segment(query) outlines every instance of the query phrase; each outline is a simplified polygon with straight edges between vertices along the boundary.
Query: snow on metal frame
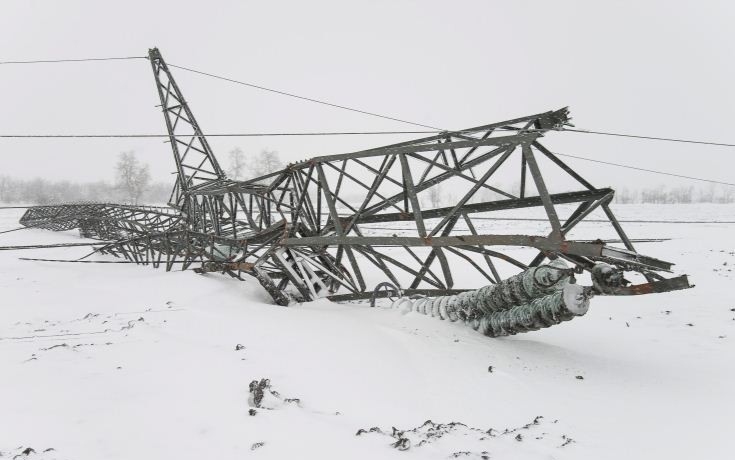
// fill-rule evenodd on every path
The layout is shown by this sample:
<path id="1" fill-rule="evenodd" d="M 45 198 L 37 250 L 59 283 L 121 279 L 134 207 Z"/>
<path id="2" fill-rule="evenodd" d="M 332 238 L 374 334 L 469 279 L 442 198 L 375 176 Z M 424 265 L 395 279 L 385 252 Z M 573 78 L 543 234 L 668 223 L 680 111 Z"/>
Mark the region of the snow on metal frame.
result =
<path id="1" fill-rule="evenodd" d="M 567 108 L 352 153 L 324 156 L 292 164 L 280 171 L 245 181 L 227 179 L 159 50 L 151 48 L 149 55 L 178 174 L 168 209 L 110 204 L 63 205 L 30 208 L 20 221 L 23 225 L 54 230 L 81 229 L 82 235 L 108 241 L 99 251 L 142 264 L 199 266 L 198 271 L 218 271 L 239 277 L 242 271 L 254 275 L 280 305 L 327 296 L 335 300 L 368 299 L 378 281 L 389 280 L 409 295 L 443 296 L 469 290 L 455 285 L 462 270 L 477 270 L 491 285 L 502 282 L 501 272 L 539 266 L 544 260 L 561 258 L 571 262 L 578 272 L 591 271 L 601 261 L 620 271 L 638 272 L 648 281 L 637 286 L 615 285 L 600 294 L 625 295 L 659 292 L 690 287 L 686 277 L 666 279 L 656 272 L 670 271 L 672 264 L 638 254 L 609 207 L 614 190 L 594 187 L 539 142 L 543 135 L 570 123 Z M 474 214 L 533 207 L 543 208 L 550 229 L 541 235 L 499 235 L 478 232 L 472 218 Z M 567 233 L 599 208 L 603 211 L 626 248 L 614 248 L 600 242 L 566 240 Z M 563 193 L 549 193 L 538 158 L 570 177 L 581 189 Z M 371 236 L 360 229 L 364 223 L 410 222 L 410 229 L 391 236 Z M 429 193 L 444 184 L 460 194 L 454 205 L 446 207 L 422 206 Z M 511 159 L 519 160 L 520 191 L 512 194 L 495 182 L 499 170 L 512 168 Z M 506 248 L 523 247 L 539 250 L 534 260 L 523 262 Z M 577 207 L 565 221 L 559 218 L 555 205 L 572 203 Z M 454 229 L 461 220 L 470 232 Z"/>

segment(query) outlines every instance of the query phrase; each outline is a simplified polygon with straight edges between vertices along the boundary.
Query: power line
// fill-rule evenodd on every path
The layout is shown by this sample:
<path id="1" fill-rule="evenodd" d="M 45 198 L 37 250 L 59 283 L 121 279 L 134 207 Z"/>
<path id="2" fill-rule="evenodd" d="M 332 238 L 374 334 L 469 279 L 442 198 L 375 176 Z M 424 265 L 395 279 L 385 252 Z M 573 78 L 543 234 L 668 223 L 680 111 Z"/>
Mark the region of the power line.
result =
<path id="1" fill-rule="evenodd" d="M 320 132 L 266 133 L 223 133 L 207 134 L 206 137 L 244 137 L 289 136 L 326 136 L 349 135 L 387 135 L 436 133 L 433 131 L 364 131 L 362 132 Z M 107 138 L 171 138 L 169 134 L 17 134 L 2 134 L 0 138 L 35 139 L 50 138 L 54 139 Z M 572 155 L 554 152 L 555 155 L 586 161 L 656 174 L 722 185 L 735 186 L 735 183 L 726 182 L 655 170 Z M 173 135 L 173 137 L 193 137 L 192 133 L 187 135 Z"/>
<path id="2" fill-rule="evenodd" d="M 324 105 L 382 118 L 432 129 L 442 132 L 447 130 L 440 128 L 424 124 L 367 111 L 328 102 L 262 86 L 194 69 L 169 63 L 168 65 L 172 67 L 249 87 Z M 669 138 L 626 134 L 578 129 L 565 128 L 560 130 L 572 132 L 622 137 L 685 143 L 720 146 L 735 147 L 735 144 L 693 140 L 674 138 Z"/>
<path id="3" fill-rule="evenodd" d="M 98 264 L 125 264 L 148 265 L 153 265 L 153 262 L 143 261 L 139 262 L 126 260 L 115 260 L 111 261 L 107 260 L 101 260 L 61 259 L 30 258 L 25 258 L 21 257 L 17 260 L 28 261 L 48 262 L 63 263 L 75 263 Z M 159 263 L 162 265 L 167 264 L 184 264 L 189 261 L 172 261 L 166 262 L 164 261 Z M 175 311 L 173 310 L 164 310 L 167 311 Z"/>
<path id="4" fill-rule="evenodd" d="M 735 183 L 724 182 L 720 181 L 696 177 L 683 175 L 667 172 L 643 168 L 633 166 L 593 159 L 567 154 L 563 154 L 554 152 L 554 155 L 568 157 L 586 161 L 609 165 L 629 169 L 637 170 L 656 174 L 669 176 L 704 182 L 730 186 L 735 186 Z"/>
<path id="5" fill-rule="evenodd" d="M 78 260 L 56 259 L 29 258 L 28 258 L 18 258 L 18 260 L 29 261 L 53 262 L 68 263 L 89 263 L 112 264 L 138 264 L 147 265 L 144 263 L 133 261 L 126 261 L 128 260 L 121 261 L 117 260 L 113 261 L 103 260 Z M 183 263 L 187 261 L 173 261 L 173 263 Z"/>
<path id="6" fill-rule="evenodd" d="M 424 124 L 414 122 L 389 116 L 350 107 L 332 103 L 326 101 L 298 95 L 291 93 L 266 87 L 213 74 L 186 67 L 168 63 L 168 66 L 194 73 L 207 76 L 237 84 L 265 91 L 299 99 L 319 104 L 363 114 L 399 122 L 440 131 L 444 131 L 444 129 Z"/>
<path id="7" fill-rule="evenodd" d="M 401 119 L 353 108 L 278 90 L 213 74 L 174 64 L 168 64 L 169 66 L 195 73 L 257 89 L 287 96 L 307 101 L 342 109 L 377 117 L 437 130 L 444 131 L 443 129 L 432 126 Z M 735 186 L 735 184 L 713 180 L 688 176 L 625 165 L 597 160 L 572 155 L 556 154 L 559 155 L 604 164 L 658 174 L 723 185 Z M 721 143 L 680 139 L 651 137 L 585 130 L 569 129 L 563 129 L 562 131 L 578 132 L 583 133 L 656 140 L 722 146 L 731 146 L 735 147 L 735 144 Z"/>
<path id="8" fill-rule="evenodd" d="M 0 234 L 8 233 L 22 230 L 30 228 L 33 228 L 31 227 L 17 227 L 19 228 L 9 229 L 11 230 L 0 231 Z"/>
<path id="9" fill-rule="evenodd" d="M 429 131 L 365 131 L 363 132 L 312 132 L 290 133 L 239 133 L 209 134 L 205 137 L 255 137 L 278 136 L 314 136 L 359 135 L 386 135 L 409 134 L 420 134 L 433 133 Z M 33 134 L 11 135 L 0 135 L 0 138 L 18 138 L 22 139 L 35 138 L 73 139 L 86 138 L 168 138 L 173 136 L 166 134 Z M 655 170 L 572 155 L 554 152 L 555 155 L 586 161 L 656 174 L 722 185 L 735 186 L 733 183 Z M 175 135 L 172 137 L 193 137 L 190 135 Z"/>
<path id="10" fill-rule="evenodd" d="M 645 223 L 668 224 L 735 224 L 735 221 L 690 220 L 640 220 L 636 219 L 632 220 L 618 219 L 617 221 L 621 223 Z M 549 218 L 526 218 L 504 217 L 489 217 L 473 216 L 471 220 L 506 221 L 510 221 L 549 222 Z M 369 226 L 360 225 L 360 229 L 391 230 L 414 230 L 416 227 L 408 227 L 404 228 L 392 227 Z M 600 219 L 585 219 L 579 223 L 610 223 L 610 220 Z M 650 204 L 648 203 L 639 203 L 642 204 Z"/>
<path id="11" fill-rule="evenodd" d="M 327 136 L 350 135 L 385 135 L 408 134 L 432 134 L 441 132 L 439 131 L 346 131 L 344 132 L 278 132 L 256 133 L 217 133 L 203 135 L 206 137 L 261 137 L 272 136 L 276 137 L 281 136 Z M 159 138 L 182 137 L 193 137 L 195 134 L 181 134 L 177 135 L 161 134 L 0 134 L 0 138 L 16 138 L 25 139 L 32 138 L 47 138 L 62 139 L 67 138 L 71 139 L 86 138 Z"/>
<path id="12" fill-rule="evenodd" d="M 11 250 L 43 249 L 52 248 L 81 247 L 79 246 L 91 246 L 104 245 L 109 243 L 103 242 L 97 242 L 93 243 L 66 243 L 56 244 L 34 245 L 10 246 L 0 246 L 0 251 Z"/>
<path id="13" fill-rule="evenodd" d="M 735 224 L 735 221 L 713 221 L 691 220 L 622 220 L 618 219 L 618 222 L 623 223 L 645 223 L 680 224 Z M 501 220 L 524 221 L 534 221 L 549 222 L 548 217 L 547 219 L 539 218 L 502 218 L 480 217 L 473 217 L 473 219 L 486 220 Z M 579 223 L 587 223 L 591 222 L 596 223 L 610 223 L 610 220 L 600 219 L 585 219 Z"/>
<path id="14" fill-rule="evenodd" d="M 423 131 L 339 131 L 309 132 L 267 132 L 245 133 L 218 133 L 206 134 L 206 137 L 275 137 L 298 136 L 332 136 L 355 135 L 383 135 L 416 134 L 463 133 L 464 131 L 421 130 Z M 34 138 L 74 139 L 83 138 L 168 138 L 173 136 L 166 134 L 0 134 L 0 138 L 17 138 L 21 139 Z M 735 144 L 668 138 L 663 138 L 613 133 L 568 129 L 563 129 L 562 132 L 567 131 L 572 132 L 636 138 L 665 141 L 731 147 L 735 147 Z M 191 137 L 191 134 L 179 134 L 172 137 Z M 504 126 L 505 131 L 512 128 Z M 522 130 L 520 127 L 512 130 Z"/>
<path id="15" fill-rule="evenodd" d="M 324 105 L 391 120 L 432 129 L 437 131 L 394 132 L 396 134 L 421 134 L 447 131 L 445 129 L 393 117 L 337 104 L 266 87 L 210 73 L 179 65 L 168 63 L 169 66 L 190 72 L 270 92 Z M 581 129 L 565 128 L 560 131 L 652 140 L 708 145 L 730 147 L 735 147 L 735 144 L 718 142 L 638 135 Z M 148 59 L 148 56 L 124 56 L 116 57 L 41 60 L 7 61 L 0 61 L 0 65 L 19 64 L 65 63 L 72 62 L 91 62 L 121 60 L 127 60 Z M 309 135 L 337 135 L 360 134 L 393 134 L 393 132 L 377 132 L 361 133 L 265 133 L 243 134 L 224 134 L 219 136 L 286 136 Z M 45 135 L 41 136 L 21 135 L 9 135 L 0 137 L 52 137 L 61 138 L 68 137 L 72 138 L 89 137 L 166 137 L 166 135 Z M 507 126 L 502 129 L 509 129 Z M 218 136 L 210 134 L 209 136 Z"/>
<path id="16" fill-rule="evenodd" d="M 246 86 L 253 88 L 278 94 L 332 107 L 399 122 L 440 131 L 444 131 L 444 129 L 372 112 L 332 103 L 322 100 L 302 96 L 287 92 L 221 76 L 183 66 L 167 63 L 168 66 L 180 69 L 186 71 Z M 128 56 L 124 57 L 85 58 L 77 59 L 34 60 L 18 61 L 0 61 L 0 65 L 15 64 L 37 64 L 48 63 L 85 62 L 123 60 L 148 59 L 148 56 Z M 76 136 L 79 137 L 87 137 L 85 136 Z"/>
<path id="17" fill-rule="evenodd" d="M 431 129 L 441 132 L 446 131 L 441 128 L 337 104 L 266 87 L 182 66 L 169 63 L 171 67 L 225 81 L 273 93 L 332 107 L 381 118 Z M 278 136 L 358 135 L 387 134 L 424 134 L 428 132 L 391 131 L 376 132 L 371 132 L 270 133 L 216 134 L 210 134 L 209 137 L 245 137 Z M 635 135 L 607 132 L 565 128 L 561 131 L 653 140 L 731 147 L 735 147 L 735 144 Z M 592 162 L 657 174 L 722 185 L 735 186 L 735 183 L 731 183 L 666 172 L 592 159 L 573 155 L 555 153 L 558 155 Z M 143 134 L 126 135 L 103 134 L 105 135 L 0 135 L 0 138 L 159 138 L 172 137 L 169 135 Z M 0 64 L 27 64 L 98 61 L 148 59 L 144 56 L 119 57 L 21 61 L 0 61 Z"/>
<path id="18" fill-rule="evenodd" d="M 120 60 L 125 60 L 148 59 L 146 56 L 127 56 L 125 57 L 114 57 L 92 58 L 68 59 L 42 60 L 11 61 L 0 61 L 0 65 L 19 64 L 33 64 L 56 63 L 81 62 L 109 61 Z"/>
<path id="19" fill-rule="evenodd" d="M 648 136 L 617 133 L 609 132 L 595 131 L 580 129 L 574 129 L 564 128 L 560 131 L 565 131 L 579 133 L 593 134 L 609 136 L 642 139 L 663 141 L 696 144 L 730 147 L 735 147 L 735 144 L 694 140 L 675 138 L 669 138 Z"/>

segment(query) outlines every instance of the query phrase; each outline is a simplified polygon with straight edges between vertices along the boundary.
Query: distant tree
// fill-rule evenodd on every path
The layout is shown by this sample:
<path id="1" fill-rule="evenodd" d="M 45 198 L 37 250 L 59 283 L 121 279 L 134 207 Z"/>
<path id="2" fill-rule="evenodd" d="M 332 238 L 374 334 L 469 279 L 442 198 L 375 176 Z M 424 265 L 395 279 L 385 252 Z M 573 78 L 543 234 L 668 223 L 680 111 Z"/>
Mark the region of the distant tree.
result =
<path id="1" fill-rule="evenodd" d="M 670 198 L 667 202 L 674 203 L 691 203 L 693 194 L 693 187 L 682 187 L 684 186 L 671 189 L 669 193 Z"/>
<path id="2" fill-rule="evenodd" d="M 133 204 L 138 204 L 140 198 L 147 188 L 150 182 L 150 177 L 148 165 L 141 165 L 136 158 L 135 153 L 131 152 L 124 152 L 119 155 L 116 167 L 116 186 L 123 195 L 123 199 Z"/>
<path id="3" fill-rule="evenodd" d="M 41 205 L 50 204 L 54 201 L 48 182 L 40 178 L 36 178 L 28 182 L 27 182 L 21 195 L 21 200 Z"/>
<path id="4" fill-rule="evenodd" d="M 103 181 L 98 181 L 96 182 L 81 184 L 82 189 L 81 198 L 82 201 L 91 202 L 114 202 L 117 198 L 115 187 Z"/>
<path id="5" fill-rule="evenodd" d="M 151 184 L 150 184 L 143 196 L 145 203 L 150 204 L 157 204 L 162 205 L 166 203 L 169 199 L 171 192 L 172 187 L 170 183 L 156 182 Z"/>
<path id="6" fill-rule="evenodd" d="M 2 175 L 4 176 L 0 176 L 0 203 L 7 203 L 13 201 L 13 197 L 11 195 L 12 185 L 12 181 L 10 177 Z"/>
<path id="7" fill-rule="evenodd" d="M 241 148 L 237 147 L 229 152 L 229 167 L 227 170 L 227 174 L 230 179 L 237 180 L 243 180 L 247 178 L 254 178 L 278 171 L 284 168 L 284 164 L 281 162 L 278 151 L 264 149 L 258 155 L 248 154 L 244 154 Z"/>
<path id="8" fill-rule="evenodd" d="M 256 177 L 264 175 L 281 170 L 284 166 L 280 159 L 278 151 L 263 149 L 259 155 L 254 157 L 251 168 L 254 175 Z"/>
<path id="9" fill-rule="evenodd" d="M 629 190 L 626 186 L 615 192 L 614 201 L 617 203 L 626 204 L 635 203 L 637 200 L 637 192 Z"/>
<path id="10" fill-rule="evenodd" d="M 429 188 L 428 193 L 428 198 L 431 208 L 437 208 L 441 205 L 442 201 L 442 193 L 441 186 L 438 184 Z"/>
<path id="11" fill-rule="evenodd" d="M 241 180 L 246 178 L 247 161 L 243 152 L 238 146 L 229 152 L 229 168 L 227 172 L 230 179 L 237 180 Z"/>
<path id="12" fill-rule="evenodd" d="M 715 184 L 709 184 L 707 187 L 699 190 L 698 199 L 697 201 L 702 202 L 715 202 L 716 188 Z"/>
<path id="13" fill-rule="evenodd" d="M 735 202 L 735 187 L 729 186 L 722 186 L 722 192 L 719 198 L 719 202 L 724 203 L 731 203 Z"/>

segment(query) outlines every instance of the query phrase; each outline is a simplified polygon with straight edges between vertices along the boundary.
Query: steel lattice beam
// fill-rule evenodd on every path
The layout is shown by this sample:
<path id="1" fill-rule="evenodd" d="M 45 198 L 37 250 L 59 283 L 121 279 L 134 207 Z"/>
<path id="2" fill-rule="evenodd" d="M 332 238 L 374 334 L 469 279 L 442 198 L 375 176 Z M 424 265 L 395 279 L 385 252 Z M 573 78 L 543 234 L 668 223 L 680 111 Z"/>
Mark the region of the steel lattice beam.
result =
<path id="1" fill-rule="evenodd" d="M 605 262 L 624 270 L 640 273 L 654 283 L 652 288 L 609 291 L 605 294 L 624 295 L 666 291 L 689 286 L 678 277 L 668 281 L 655 272 L 670 271 L 672 264 L 638 254 L 609 207 L 614 191 L 607 188 L 596 188 L 541 144 L 540 139 L 550 131 L 560 129 L 570 121 L 567 108 L 356 152 L 315 157 L 269 174 L 244 181 L 231 181 L 225 175 L 159 50 L 151 49 L 149 55 L 178 175 L 168 209 L 106 204 L 59 205 L 30 208 L 21 221 L 23 225 L 56 230 L 80 229 L 83 235 L 109 241 L 100 251 L 143 264 L 189 267 L 193 265 L 201 272 L 218 271 L 238 277 L 244 272 L 255 276 L 279 304 L 325 296 L 338 300 L 365 299 L 375 287 L 372 279 L 388 280 L 412 294 L 445 295 L 464 291 L 455 287 L 459 271 L 473 270 L 492 283 L 500 282 L 499 264 L 505 264 L 517 270 L 540 264 L 544 259 L 562 257 L 581 270 L 589 270 L 597 262 Z M 477 214 L 524 208 L 542 208 L 548 224 L 548 233 L 537 235 L 487 234 L 475 219 Z M 597 209 L 602 209 L 626 248 L 616 248 L 600 242 L 568 240 L 566 235 Z M 547 169 L 552 168 L 583 189 L 551 194 L 547 187 Z M 427 206 L 423 199 L 444 185 L 461 194 L 452 206 Z M 520 164 L 520 191 L 507 191 L 497 179 L 501 170 L 512 167 L 513 160 Z M 366 235 L 369 224 L 403 224 L 394 236 Z M 538 250 L 538 255 L 526 264 L 506 248 L 524 247 Z M 556 207 L 561 204 L 578 204 L 566 221 L 559 219 Z"/>

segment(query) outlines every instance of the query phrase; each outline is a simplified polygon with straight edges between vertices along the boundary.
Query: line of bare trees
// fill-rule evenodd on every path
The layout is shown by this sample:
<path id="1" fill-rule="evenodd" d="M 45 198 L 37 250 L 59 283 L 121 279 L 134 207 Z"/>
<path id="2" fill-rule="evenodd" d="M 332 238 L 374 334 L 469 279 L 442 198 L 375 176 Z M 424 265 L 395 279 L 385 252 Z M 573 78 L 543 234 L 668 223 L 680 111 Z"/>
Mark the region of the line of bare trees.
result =
<path id="1" fill-rule="evenodd" d="M 614 203 L 623 204 L 637 204 L 641 203 L 660 204 L 714 203 L 735 203 L 735 187 L 716 184 L 710 184 L 699 187 L 690 186 L 668 187 L 661 185 L 656 187 L 639 189 L 624 187 L 616 190 L 614 197 Z M 455 205 L 458 198 L 452 192 L 451 187 L 443 187 L 439 185 L 431 188 L 422 196 L 423 205 L 434 208 Z M 503 195 L 483 189 L 467 202 L 471 203 L 506 199 Z M 510 187 L 498 186 L 501 190 L 506 190 L 514 196 L 519 196 L 520 186 L 517 182 Z"/>
<path id="2" fill-rule="evenodd" d="M 229 167 L 226 173 L 230 179 L 237 180 L 243 180 L 257 177 L 283 169 L 284 165 L 281 161 L 277 151 L 265 149 L 258 154 L 246 154 L 238 147 L 236 147 L 228 153 L 229 161 Z"/>
<path id="3" fill-rule="evenodd" d="M 100 181 L 79 183 L 66 180 L 54 181 L 38 178 L 27 180 L 0 175 L 0 203 L 49 204 L 64 202 L 119 202 L 133 204 L 145 203 L 156 204 L 162 204 L 168 200 L 171 189 L 171 184 L 159 183 L 152 183 L 150 175 L 148 165 L 140 163 L 133 152 L 124 152 L 119 155 L 115 168 L 115 182 Z"/>
<path id="4" fill-rule="evenodd" d="M 650 188 L 634 189 L 630 189 L 625 187 L 617 190 L 615 195 L 614 202 L 623 204 L 634 203 L 672 204 L 685 203 L 735 203 L 735 187 L 716 184 L 710 184 L 705 186 L 696 188 L 692 186 L 667 187 L 662 185 Z"/>
<path id="5" fill-rule="evenodd" d="M 0 203 L 41 204 L 49 204 L 65 202 L 110 202 L 136 204 L 162 204 L 168 201 L 172 187 L 171 183 L 152 182 L 148 165 L 139 161 L 133 151 L 120 153 L 114 169 L 115 175 L 114 182 L 100 181 L 79 183 L 66 180 L 54 181 L 38 178 L 27 180 L 0 175 Z M 258 154 L 246 154 L 239 148 L 235 148 L 229 154 L 229 166 L 227 173 L 231 179 L 242 180 L 256 177 L 280 170 L 284 167 L 277 152 L 272 150 L 263 150 Z"/>
<path id="6" fill-rule="evenodd" d="M 133 152 L 124 152 L 119 155 L 115 168 L 115 183 L 103 181 L 77 183 L 66 181 L 50 181 L 42 179 L 22 180 L 0 175 L 0 203 L 48 204 L 62 202 L 120 202 L 134 204 L 163 204 L 168 200 L 172 184 L 151 181 L 148 165 L 140 162 Z M 687 186 L 667 187 L 663 185 L 649 188 L 621 188 L 616 191 L 614 201 L 621 204 L 638 203 L 672 204 L 679 203 L 735 203 L 735 187 L 713 184 L 701 187 Z M 283 168 L 278 152 L 266 149 L 257 154 L 246 154 L 237 146 L 229 152 L 228 177 L 235 180 L 244 180 L 272 173 Z M 450 190 L 444 190 L 439 186 L 434 186 L 421 196 L 425 206 L 436 207 L 453 205 L 457 201 Z M 473 197 L 469 202 L 497 200 L 505 196 L 485 190 Z M 518 196 L 521 184 L 515 183 L 508 188 L 511 194 Z"/>

